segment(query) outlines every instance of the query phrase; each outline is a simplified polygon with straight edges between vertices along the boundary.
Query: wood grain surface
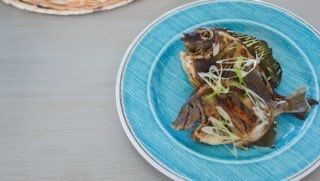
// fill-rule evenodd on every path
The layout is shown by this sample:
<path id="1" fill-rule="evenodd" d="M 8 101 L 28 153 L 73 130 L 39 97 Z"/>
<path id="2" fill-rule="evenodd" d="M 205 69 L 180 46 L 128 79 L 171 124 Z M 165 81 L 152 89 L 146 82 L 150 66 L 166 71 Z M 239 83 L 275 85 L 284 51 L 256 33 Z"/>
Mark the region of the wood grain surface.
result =
<path id="1" fill-rule="evenodd" d="M 115 103 L 115 85 L 117 72 L 121 59 L 129 44 L 140 31 L 150 22 L 168 10 L 191 1 L 165 0 L 139 0 L 122 8 L 88 15 L 64 17 L 51 15 L 42 15 L 20 10 L 4 4 L 0 2 L 0 180 L 132 180 L 169 180 L 153 168 L 134 150 L 122 129 L 117 113 Z M 280 0 L 269 0 L 267 1 L 283 7 L 295 13 L 306 20 L 320 31 L 319 11 L 320 0 Z M 307 181 L 320 180 L 320 168 L 306 178 Z"/>

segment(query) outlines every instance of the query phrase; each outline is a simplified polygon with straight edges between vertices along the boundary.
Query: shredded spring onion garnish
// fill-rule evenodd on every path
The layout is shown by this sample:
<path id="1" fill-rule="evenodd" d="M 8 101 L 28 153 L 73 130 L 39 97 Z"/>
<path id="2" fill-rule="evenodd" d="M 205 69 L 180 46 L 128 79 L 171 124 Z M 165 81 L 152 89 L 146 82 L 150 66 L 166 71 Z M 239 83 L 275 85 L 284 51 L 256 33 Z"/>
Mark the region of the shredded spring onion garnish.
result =
<path id="1" fill-rule="evenodd" d="M 268 123 L 268 118 L 271 114 L 265 101 L 258 95 L 253 91 L 242 84 L 243 82 L 243 78 L 249 74 L 257 65 L 260 59 L 249 59 L 240 57 L 235 60 L 237 61 L 231 61 L 235 59 L 226 59 L 217 61 L 220 65 L 220 69 L 213 65 L 210 68 L 209 72 L 205 73 L 199 73 L 199 75 L 213 90 L 213 95 L 210 96 L 224 94 L 229 92 L 230 86 L 236 87 L 245 91 L 253 104 L 253 109 L 259 120 L 264 123 Z M 239 79 L 239 83 L 233 83 L 226 86 L 223 84 L 223 80 L 235 78 L 235 76 L 229 77 L 222 77 L 223 73 L 228 72 L 228 71 L 235 72 Z M 234 69 L 223 68 L 222 64 L 233 64 Z M 245 70 L 248 66 L 249 70 Z"/>
<path id="2" fill-rule="evenodd" d="M 225 94 L 229 92 L 230 87 L 236 87 L 244 91 L 245 91 L 247 97 L 249 98 L 253 105 L 253 110 L 258 119 L 255 131 L 258 132 L 263 131 L 264 127 L 269 124 L 269 118 L 271 115 L 271 113 L 266 102 L 260 96 L 250 89 L 244 85 L 244 77 L 248 75 L 252 71 L 253 71 L 260 62 L 260 58 L 253 59 L 241 57 L 225 59 L 217 61 L 219 68 L 215 65 L 212 65 L 207 73 L 199 73 L 199 75 L 213 90 L 213 94 L 209 95 L 210 97 L 221 94 Z M 233 149 L 231 150 L 227 147 L 236 158 L 237 156 L 236 142 L 241 140 L 240 138 L 228 129 L 233 127 L 231 120 L 227 112 L 222 109 L 223 108 L 217 106 L 217 112 L 221 115 L 222 119 L 218 120 L 212 117 L 209 118 L 213 126 L 206 126 L 201 129 L 203 132 L 214 136 L 215 138 L 214 143 L 218 144 L 233 144 Z M 234 78 L 238 78 L 239 82 L 231 81 L 226 84 L 226 81 Z M 228 76 L 224 77 L 224 75 L 228 75 L 232 71 L 236 76 Z"/>
<path id="3" fill-rule="evenodd" d="M 233 72 L 237 75 L 236 76 L 228 77 L 224 78 L 227 79 L 238 77 L 240 83 L 242 84 L 243 82 L 243 78 L 248 75 L 251 71 L 253 71 L 260 62 L 261 57 L 256 57 L 255 59 L 249 58 L 245 58 L 241 56 L 239 56 L 241 57 L 224 59 L 217 61 L 218 64 L 222 65 L 222 67 L 229 67 L 227 68 L 222 69 L 227 72 Z M 229 68 L 231 66 L 234 68 Z"/>
<path id="4" fill-rule="evenodd" d="M 267 118 L 271 116 L 271 112 L 270 112 L 267 104 L 260 96 L 250 89 L 243 85 L 236 84 L 232 84 L 232 86 L 234 86 L 245 91 L 249 99 L 250 99 L 253 104 L 253 110 L 259 121 L 261 121 L 260 123 L 264 124 L 269 124 L 269 119 Z M 259 122 L 258 123 L 259 125 Z"/>
<path id="5" fill-rule="evenodd" d="M 234 71 L 239 80 L 239 83 L 242 84 L 243 84 L 243 77 L 244 77 L 242 68 L 243 62 L 243 57 L 239 57 L 236 62 L 233 66 Z"/>
<path id="6" fill-rule="evenodd" d="M 223 80 L 225 80 L 232 79 L 237 77 L 239 79 L 239 83 L 243 85 L 243 80 L 245 76 L 246 76 L 259 64 L 260 60 L 260 58 L 253 59 L 241 57 L 224 59 L 217 61 L 218 65 L 212 65 L 209 70 L 209 72 L 203 73 L 205 72 L 201 72 L 197 74 L 213 89 L 213 95 L 217 95 L 229 92 L 229 88 L 223 84 Z M 224 77 L 224 75 L 228 75 L 228 73 L 233 73 L 236 75 L 234 76 L 230 76 Z M 230 68 L 231 65 L 234 68 Z M 217 46 L 219 45 L 214 45 Z"/>
<path id="7" fill-rule="evenodd" d="M 240 138 L 235 134 L 230 131 L 229 128 L 232 127 L 232 123 L 231 120 L 228 120 L 224 119 L 218 120 L 213 117 L 210 117 L 209 120 L 212 124 L 212 126 L 206 126 L 201 128 L 201 131 L 207 134 L 214 136 L 215 139 L 213 140 L 212 144 L 220 145 L 221 144 L 228 144 L 232 143 L 233 144 L 233 148 L 232 150 L 227 147 L 226 147 L 236 158 L 238 155 L 238 150 L 237 152 L 236 142 L 240 140 Z M 221 108 L 222 111 L 226 113 L 225 117 L 230 118 L 228 114 Z"/>
<path id="8" fill-rule="evenodd" d="M 199 76 L 213 89 L 214 95 L 218 95 L 222 93 L 227 93 L 229 92 L 229 88 L 224 86 L 222 82 L 223 79 L 222 75 L 224 71 L 223 68 L 218 68 L 214 65 L 212 65 L 209 70 L 209 72 L 205 73 L 199 73 Z"/>
<path id="9" fill-rule="evenodd" d="M 218 106 L 216 108 L 221 117 L 225 120 L 229 121 L 230 123 L 229 127 L 230 126 L 232 126 L 233 127 L 231 122 L 230 122 L 231 120 L 231 119 L 227 112 L 222 108 Z"/>

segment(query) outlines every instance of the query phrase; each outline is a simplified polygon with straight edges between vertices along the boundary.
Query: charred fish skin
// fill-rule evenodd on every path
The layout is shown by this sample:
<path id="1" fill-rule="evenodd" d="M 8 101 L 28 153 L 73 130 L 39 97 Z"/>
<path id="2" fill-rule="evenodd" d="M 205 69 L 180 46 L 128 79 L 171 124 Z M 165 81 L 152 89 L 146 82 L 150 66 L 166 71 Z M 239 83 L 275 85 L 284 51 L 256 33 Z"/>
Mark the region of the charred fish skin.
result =
<path id="1" fill-rule="evenodd" d="M 173 128 L 177 130 L 184 130 L 189 128 L 192 127 L 195 122 L 201 119 L 201 109 L 202 109 L 200 101 L 197 97 L 193 97 L 192 99 L 185 104 L 179 113 L 178 117 L 177 118 L 172 125 Z"/>
<path id="2" fill-rule="evenodd" d="M 213 52 L 212 47 L 213 44 L 219 45 L 219 54 L 215 59 L 231 58 L 229 57 L 241 56 L 249 58 L 252 58 L 252 55 L 257 54 L 261 59 L 260 66 L 265 75 L 265 79 L 269 82 L 273 89 L 279 85 L 282 75 L 282 70 L 279 62 L 274 59 L 272 55 L 272 49 L 268 46 L 267 42 L 258 39 L 252 36 L 244 34 L 231 31 L 227 29 L 217 28 L 200 28 L 193 32 L 187 33 L 183 35 L 182 39 L 188 52 L 193 55 L 197 55 L 202 53 Z M 201 67 L 201 62 L 208 64 L 209 61 L 212 66 L 214 64 L 213 55 L 203 58 L 198 60 L 197 65 Z M 196 88 L 198 87 L 199 83 L 198 82 Z"/>
<path id="3" fill-rule="evenodd" d="M 177 130 L 183 130 L 188 129 L 192 127 L 196 121 L 199 121 L 206 122 L 205 112 L 203 103 L 202 98 L 202 96 L 208 94 L 212 92 L 211 88 L 210 87 L 205 85 L 192 94 L 192 95 L 188 101 L 184 104 L 179 113 L 176 119 L 172 124 L 172 127 Z"/>
<path id="4" fill-rule="evenodd" d="M 260 64 L 265 74 L 268 81 L 271 85 L 273 89 L 277 87 L 280 83 L 280 82 L 282 75 L 282 70 L 280 65 L 278 61 L 273 57 L 272 53 L 272 48 L 270 48 L 267 42 L 256 38 L 256 37 L 240 33 L 234 32 L 229 30 L 225 30 L 227 31 L 233 36 L 239 39 L 248 49 L 251 53 L 252 54 L 257 54 L 260 58 L 261 56 L 261 60 Z"/>
<path id="5" fill-rule="evenodd" d="M 198 28 L 197 30 L 187 33 L 183 33 L 181 40 L 183 41 L 185 46 L 190 53 L 200 53 L 200 51 L 204 51 L 209 49 L 212 48 L 212 44 L 213 44 L 215 39 L 215 35 L 213 31 L 212 31 L 208 28 Z"/>
<path id="6" fill-rule="evenodd" d="M 187 50 L 186 52 L 181 52 L 180 54 L 181 62 L 190 80 L 192 85 L 197 89 L 205 83 L 203 81 L 198 75 L 199 72 L 207 72 L 211 65 L 216 65 L 216 61 L 229 58 L 243 56 L 243 57 L 254 58 L 244 45 L 236 38 L 232 36 L 227 32 L 222 30 L 216 29 L 203 28 L 195 31 L 196 32 L 185 33 L 182 38 L 182 40 Z"/>
<path id="7" fill-rule="evenodd" d="M 314 100 L 306 98 L 306 88 L 299 89 L 294 93 L 287 97 L 282 96 L 275 93 L 274 88 L 278 86 L 282 73 L 280 65 L 272 56 L 272 49 L 268 47 L 267 43 L 250 36 L 231 32 L 229 30 L 202 28 L 194 32 L 184 34 L 182 39 L 187 50 L 181 53 L 181 62 L 188 76 L 191 83 L 196 89 L 186 104 L 182 107 L 177 119 L 173 122 L 172 127 L 178 130 L 190 129 L 197 121 L 201 124 L 192 132 L 192 138 L 203 143 L 212 145 L 223 144 L 232 144 L 240 147 L 255 146 L 270 147 L 274 146 L 275 134 L 275 117 L 281 113 L 288 112 L 300 118 L 305 117 L 310 110 L 312 105 L 319 103 Z M 243 57 L 248 58 L 245 60 L 255 60 L 255 64 L 245 76 L 234 85 L 235 78 L 236 72 L 223 74 L 219 72 L 220 79 L 222 75 L 229 81 L 225 84 L 232 87 L 224 87 L 224 84 L 217 89 L 212 83 L 217 81 L 216 78 L 212 78 L 211 82 L 203 78 L 199 73 L 213 70 L 228 70 L 233 69 L 233 65 L 228 62 L 222 66 L 221 61 L 226 60 L 238 59 L 240 56 L 243 62 Z M 252 56 L 256 53 L 258 56 Z M 243 94 L 248 96 L 243 97 Z"/>
<path id="8" fill-rule="evenodd" d="M 192 95 L 190 99 L 182 108 L 176 120 L 172 125 L 175 130 L 184 130 L 193 127 L 196 122 L 200 123 L 198 127 L 193 131 L 192 136 L 193 139 L 206 144 L 216 145 L 220 142 L 226 144 L 230 143 L 230 140 L 224 140 L 223 137 L 219 137 L 208 134 L 202 131 L 202 128 L 212 126 L 210 119 L 222 120 L 225 119 L 230 119 L 231 126 L 226 128 L 237 137 L 237 146 L 242 147 L 251 146 L 254 142 L 261 141 L 255 144 L 270 146 L 272 141 L 270 136 L 269 143 L 259 139 L 264 136 L 272 127 L 274 121 L 271 115 L 268 122 L 262 130 L 254 131 L 258 123 L 258 118 L 253 111 L 252 104 L 245 104 L 242 98 L 243 91 L 235 88 L 229 93 L 211 97 L 212 89 L 208 85 L 204 85 Z M 225 112 L 223 116 L 217 109 L 218 108 L 224 112 Z M 225 118 L 227 114 L 229 118 Z"/>
<path id="9" fill-rule="evenodd" d="M 271 147 L 274 145 L 275 135 L 274 127 L 275 123 L 274 117 L 278 115 L 276 111 L 278 111 L 279 113 L 287 111 L 289 109 L 301 109 L 301 101 L 305 100 L 306 89 L 301 89 L 292 95 L 281 99 L 291 101 L 292 99 L 298 104 L 294 107 L 288 108 L 286 104 L 284 107 L 275 106 L 267 109 L 277 109 L 274 111 L 270 110 L 271 114 L 268 115 L 268 120 L 266 123 L 262 123 L 257 117 L 257 115 L 254 111 L 253 104 L 247 104 L 248 97 L 243 97 L 243 90 L 236 88 L 232 88 L 229 93 L 214 96 L 210 96 L 212 93 L 212 89 L 206 83 L 193 94 L 188 102 L 182 108 L 177 119 L 173 124 L 173 128 L 179 130 L 190 129 L 198 120 L 201 124 L 192 132 L 192 138 L 203 143 L 214 145 L 217 145 L 222 140 L 221 144 L 229 144 L 230 140 L 225 140 L 220 137 L 211 135 L 202 131 L 202 128 L 212 126 L 212 122 L 210 122 L 210 117 L 220 121 L 223 116 L 218 113 L 217 108 L 220 107 L 230 118 L 230 122 L 232 123 L 232 127 L 228 127 L 229 130 L 237 136 L 236 145 L 240 147 L 256 146 L 265 147 Z M 303 103 L 306 107 L 303 111 L 309 110 L 309 107 Z M 282 104 L 282 101 L 276 102 Z"/>
<path id="10" fill-rule="evenodd" d="M 184 53 L 181 59 L 182 64 L 185 70 L 188 75 L 189 79 L 196 89 L 202 86 L 205 82 L 200 78 L 198 74 L 201 71 L 206 73 L 211 65 L 216 65 L 216 61 L 227 58 L 235 58 L 240 56 L 250 58 L 256 58 L 252 54 L 253 50 L 260 56 L 260 60 L 259 64 L 255 70 L 245 77 L 245 82 L 248 87 L 258 93 L 262 98 L 268 102 L 271 107 L 274 107 L 274 104 L 279 104 L 278 101 L 286 103 L 281 106 L 289 107 L 287 108 L 281 108 L 287 112 L 292 113 L 299 118 L 304 118 L 307 114 L 308 111 L 299 112 L 289 108 L 293 106 L 291 99 L 283 100 L 276 100 L 277 95 L 273 89 L 279 84 L 281 78 L 282 72 L 280 65 L 272 56 L 272 50 L 265 41 L 259 40 L 257 38 L 223 29 L 217 29 L 203 28 L 185 35 L 183 41 L 194 47 L 198 46 L 197 52 L 195 52 L 188 57 L 188 53 Z M 206 52 L 208 48 L 212 51 L 211 57 L 202 58 L 198 56 L 194 56 L 194 54 Z M 216 55 L 213 55 L 213 47 L 208 46 L 209 42 L 213 45 L 219 44 L 219 50 Z M 301 106 L 308 107 L 308 102 L 304 101 L 300 99 Z M 273 108 L 271 109 L 274 111 L 283 113 L 282 112 Z M 201 41 L 205 42 L 200 47 Z M 190 57 L 197 57 L 192 60 Z M 246 47 L 250 47 L 251 51 Z"/>

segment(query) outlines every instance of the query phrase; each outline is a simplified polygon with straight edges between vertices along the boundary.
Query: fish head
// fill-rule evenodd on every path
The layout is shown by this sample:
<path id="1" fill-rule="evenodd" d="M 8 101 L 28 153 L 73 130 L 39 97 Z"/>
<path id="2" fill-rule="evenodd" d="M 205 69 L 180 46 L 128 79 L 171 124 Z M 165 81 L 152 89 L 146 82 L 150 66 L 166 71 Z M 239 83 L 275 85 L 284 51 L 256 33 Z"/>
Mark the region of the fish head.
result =
<path id="1" fill-rule="evenodd" d="M 201 109 L 202 109 L 198 98 L 191 98 L 182 108 L 177 118 L 174 122 L 172 126 L 176 129 L 178 130 L 182 130 L 190 128 L 196 121 L 200 120 L 202 115 L 201 112 L 202 112 Z"/>
<path id="2" fill-rule="evenodd" d="M 211 48 L 215 40 L 215 31 L 211 29 L 207 28 L 200 28 L 195 31 L 187 33 L 184 33 L 181 39 L 184 43 L 185 46 L 188 50 L 189 51 L 193 53 L 201 51 L 205 51 Z"/>

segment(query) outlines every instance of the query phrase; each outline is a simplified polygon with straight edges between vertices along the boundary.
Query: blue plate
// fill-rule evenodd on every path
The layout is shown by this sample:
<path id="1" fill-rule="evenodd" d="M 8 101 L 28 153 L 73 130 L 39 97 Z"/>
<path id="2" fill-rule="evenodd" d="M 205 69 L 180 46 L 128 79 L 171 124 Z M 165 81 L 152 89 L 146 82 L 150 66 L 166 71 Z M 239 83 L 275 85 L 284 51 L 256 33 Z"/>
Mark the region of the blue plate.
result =
<path id="1" fill-rule="evenodd" d="M 117 99 L 119 114 L 124 128 L 131 141 L 144 158 L 163 173 L 176 180 L 180 179 L 195 180 L 219 180 L 223 179 L 234 180 L 242 179 L 253 180 L 261 180 L 300 179 L 319 165 L 320 146 L 320 115 L 318 106 L 314 107 L 305 121 L 301 121 L 290 115 L 282 115 L 277 118 L 278 124 L 275 148 L 253 148 L 246 151 L 239 150 L 238 158 L 234 157 L 225 146 L 210 146 L 193 141 L 190 137 L 191 131 L 177 131 L 171 128 L 171 123 L 176 117 L 181 107 L 192 93 L 194 91 L 180 63 L 179 54 L 184 48 L 180 39 L 181 33 L 191 31 L 199 27 L 220 27 L 255 36 L 262 40 L 266 40 L 273 50 L 273 55 L 280 62 L 283 72 L 283 76 L 277 92 L 283 95 L 288 95 L 301 86 L 308 86 L 308 96 L 319 101 L 320 47 L 320 37 L 312 28 L 299 18 L 284 10 L 269 4 L 254 1 L 234 0 L 226 1 L 204 1 L 192 3 L 168 12 L 145 29 L 132 44 L 125 55 L 119 72 L 117 90 Z"/>

